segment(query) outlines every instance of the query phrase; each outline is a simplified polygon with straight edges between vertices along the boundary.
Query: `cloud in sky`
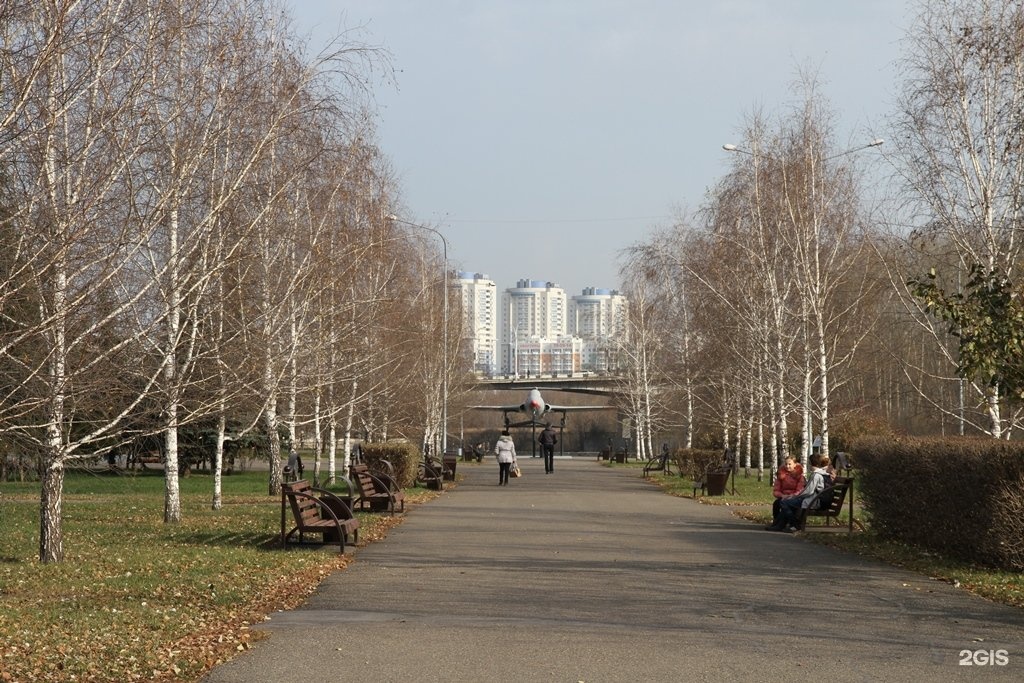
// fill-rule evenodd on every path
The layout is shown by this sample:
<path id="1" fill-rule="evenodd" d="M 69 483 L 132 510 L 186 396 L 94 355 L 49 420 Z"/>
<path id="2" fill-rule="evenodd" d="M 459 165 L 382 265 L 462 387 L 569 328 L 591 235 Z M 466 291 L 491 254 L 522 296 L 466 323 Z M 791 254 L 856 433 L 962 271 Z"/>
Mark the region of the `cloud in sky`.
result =
<path id="1" fill-rule="evenodd" d="M 819 0 L 438 0 L 294 0 L 292 9 L 300 32 L 309 31 L 314 47 L 346 28 L 363 26 L 362 39 L 390 50 L 397 70 L 397 86 L 378 86 L 379 142 L 399 175 L 410 220 L 438 227 L 450 241 L 452 258 L 462 269 L 489 273 L 503 289 L 521 278 L 554 280 L 576 294 L 583 286 L 618 287 L 619 252 L 672 221 L 679 210 L 695 210 L 730 163 L 720 145 L 736 139 L 747 115 L 755 109 L 781 113 L 794 99 L 790 87 L 802 66 L 817 71 L 838 117 L 840 136 L 854 142 L 885 136 L 884 117 L 892 108 L 900 39 L 911 18 L 903 1 L 823 2 Z"/>

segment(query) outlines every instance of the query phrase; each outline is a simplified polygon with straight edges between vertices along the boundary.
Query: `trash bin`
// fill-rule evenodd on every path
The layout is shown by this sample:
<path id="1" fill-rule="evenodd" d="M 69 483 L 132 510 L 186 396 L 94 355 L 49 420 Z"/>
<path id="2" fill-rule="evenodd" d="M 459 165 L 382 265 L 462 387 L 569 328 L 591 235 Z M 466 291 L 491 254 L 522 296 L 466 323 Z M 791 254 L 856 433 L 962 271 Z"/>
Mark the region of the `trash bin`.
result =
<path id="1" fill-rule="evenodd" d="M 707 475 L 707 496 L 724 495 L 729 474 L 728 470 L 723 472 L 712 472 Z"/>

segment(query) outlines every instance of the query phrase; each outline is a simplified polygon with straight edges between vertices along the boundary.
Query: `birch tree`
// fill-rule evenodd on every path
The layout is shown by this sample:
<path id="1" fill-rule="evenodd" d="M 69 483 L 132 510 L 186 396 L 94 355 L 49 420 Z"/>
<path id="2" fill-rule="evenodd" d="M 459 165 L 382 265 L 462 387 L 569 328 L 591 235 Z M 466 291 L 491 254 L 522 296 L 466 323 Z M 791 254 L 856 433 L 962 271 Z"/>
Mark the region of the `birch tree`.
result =
<path id="1" fill-rule="evenodd" d="M 209 0 L 169 3 L 156 18 L 163 30 L 158 37 L 158 57 L 152 64 L 140 119 L 149 143 L 139 156 L 133 189 L 137 219 L 141 225 L 152 225 L 155 236 L 146 253 L 156 306 L 161 306 L 162 334 L 151 337 L 151 355 L 160 359 L 161 408 L 165 480 L 164 522 L 180 522 L 178 429 L 217 410 L 218 402 L 208 402 L 205 389 L 198 390 L 194 365 L 207 347 L 201 336 L 201 316 L 220 269 L 229 262 L 246 230 L 226 230 L 218 217 L 251 170 L 273 128 L 274 116 L 263 113 L 269 121 L 262 138 L 251 136 L 245 157 L 236 157 L 232 166 L 219 162 L 236 122 L 246 109 L 242 98 L 251 94 L 253 84 L 245 82 L 244 47 L 238 36 L 259 34 L 261 27 L 245 26 L 226 3 Z"/>
<path id="2" fill-rule="evenodd" d="M 810 421 L 813 413 L 818 419 L 822 455 L 829 455 L 830 398 L 835 370 L 848 364 L 854 350 L 870 329 L 858 325 L 864 321 L 858 313 L 871 292 L 866 279 L 856 273 L 865 242 L 860 232 L 867 223 L 852 154 L 882 144 L 880 139 L 843 151 L 836 151 L 829 107 L 816 90 L 816 81 L 806 76 L 801 83 L 804 93 L 802 104 L 788 119 L 782 134 L 783 153 L 792 161 L 782 166 L 783 192 L 781 196 L 787 214 L 786 229 L 781 232 L 782 239 L 795 258 L 795 283 L 799 294 L 800 316 L 804 321 L 804 344 L 807 363 L 804 375 L 804 442 L 808 447 L 814 434 Z M 811 389 L 812 380 L 817 384 L 816 403 L 812 404 Z"/>
<path id="3" fill-rule="evenodd" d="M 44 462 L 40 512 L 40 560 L 58 563 L 63 557 L 62 493 L 65 468 L 75 458 L 92 457 L 116 446 L 122 426 L 149 395 L 158 375 L 137 362 L 143 338 L 159 321 L 159 314 L 144 306 L 148 287 L 135 270 L 142 248 L 153 237 L 134 221 L 126 208 L 125 173 L 143 144 L 135 118 L 159 27 L 136 3 L 107 4 L 68 1 L 24 5 L 16 25 L 18 53 L 5 53 L 5 80 L 18 86 L 4 92 L 3 115 L 17 135 L 5 138 L 0 156 L 12 171 L 17 211 L 13 220 L 23 236 L 14 281 L 26 284 L 38 299 L 37 315 L 14 321 L 0 349 L 1 356 L 32 339 L 48 353 L 25 359 L 25 383 L 5 398 L 4 430 L 39 449 Z"/>
<path id="4" fill-rule="evenodd" d="M 918 226 L 916 231 L 936 236 L 954 248 L 952 272 L 938 274 L 946 289 L 953 292 L 975 265 L 990 273 L 997 271 L 1013 281 L 1020 261 L 1021 242 L 1019 232 L 1024 192 L 1024 7 L 1019 0 L 940 0 L 920 4 L 916 21 L 907 37 L 907 48 L 902 62 L 905 78 L 895 122 L 897 149 L 893 159 L 907 202 L 904 207 L 908 223 Z M 972 390 L 984 400 L 988 416 L 987 434 L 995 438 L 1006 437 L 1011 424 L 1003 413 L 1002 397 L 996 387 L 971 383 Z M 937 352 L 945 348 L 945 340 L 939 335 L 932 335 Z M 921 305 L 909 302 L 907 307 L 924 317 Z M 921 273 L 911 273 L 899 281 Z"/>

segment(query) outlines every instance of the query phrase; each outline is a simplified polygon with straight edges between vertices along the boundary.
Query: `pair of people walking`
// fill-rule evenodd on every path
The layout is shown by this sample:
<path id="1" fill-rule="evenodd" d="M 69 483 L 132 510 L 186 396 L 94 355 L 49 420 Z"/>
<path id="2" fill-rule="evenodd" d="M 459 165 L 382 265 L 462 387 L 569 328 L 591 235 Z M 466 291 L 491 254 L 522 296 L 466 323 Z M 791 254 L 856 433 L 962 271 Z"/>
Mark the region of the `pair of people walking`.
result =
<path id="1" fill-rule="evenodd" d="M 508 430 L 504 430 L 495 445 L 495 451 L 499 467 L 499 486 L 507 485 L 510 473 L 513 467 L 518 467 L 514 442 L 510 436 Z M 541 446 L 545 465 L 545 473 L 549 474 L 553 473 L 554 459 L 554 446 L 558 443 L 557 435 L 550 425 L 546 424 L 538 439 Z"/>

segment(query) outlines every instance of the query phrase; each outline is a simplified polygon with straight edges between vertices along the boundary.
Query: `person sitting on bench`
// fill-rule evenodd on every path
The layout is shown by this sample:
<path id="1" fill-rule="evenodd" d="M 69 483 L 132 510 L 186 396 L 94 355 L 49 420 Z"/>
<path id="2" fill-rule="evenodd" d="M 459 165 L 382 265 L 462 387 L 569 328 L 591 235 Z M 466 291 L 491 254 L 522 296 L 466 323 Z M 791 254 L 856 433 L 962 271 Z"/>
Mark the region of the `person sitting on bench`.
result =
<path id="1" fill-rule="evenodd" d="M 782 500 L 800 493 L 805 488 L 806 482 L 802 466 L 795 457 L 791 455 L 786 457 L 782 468 L 777 472 L 773 490 L 772 524 L 765 529 L 776 530 L 780 523 L 780 511 Z"/>
<path id="2" fill-rule="evenodd" d="M 810 458 L 811 474 L 801 492 L 781 499 L 779 521 L 769 527 L 770 530 L 787 532 L 791 533 L 799 528 L 800 521 L 800 515 L 803 508 L 809 507 L 817 494 L 833 483 L 827 469 L 830 463 L 828 456 L 815 454 Z"/>

